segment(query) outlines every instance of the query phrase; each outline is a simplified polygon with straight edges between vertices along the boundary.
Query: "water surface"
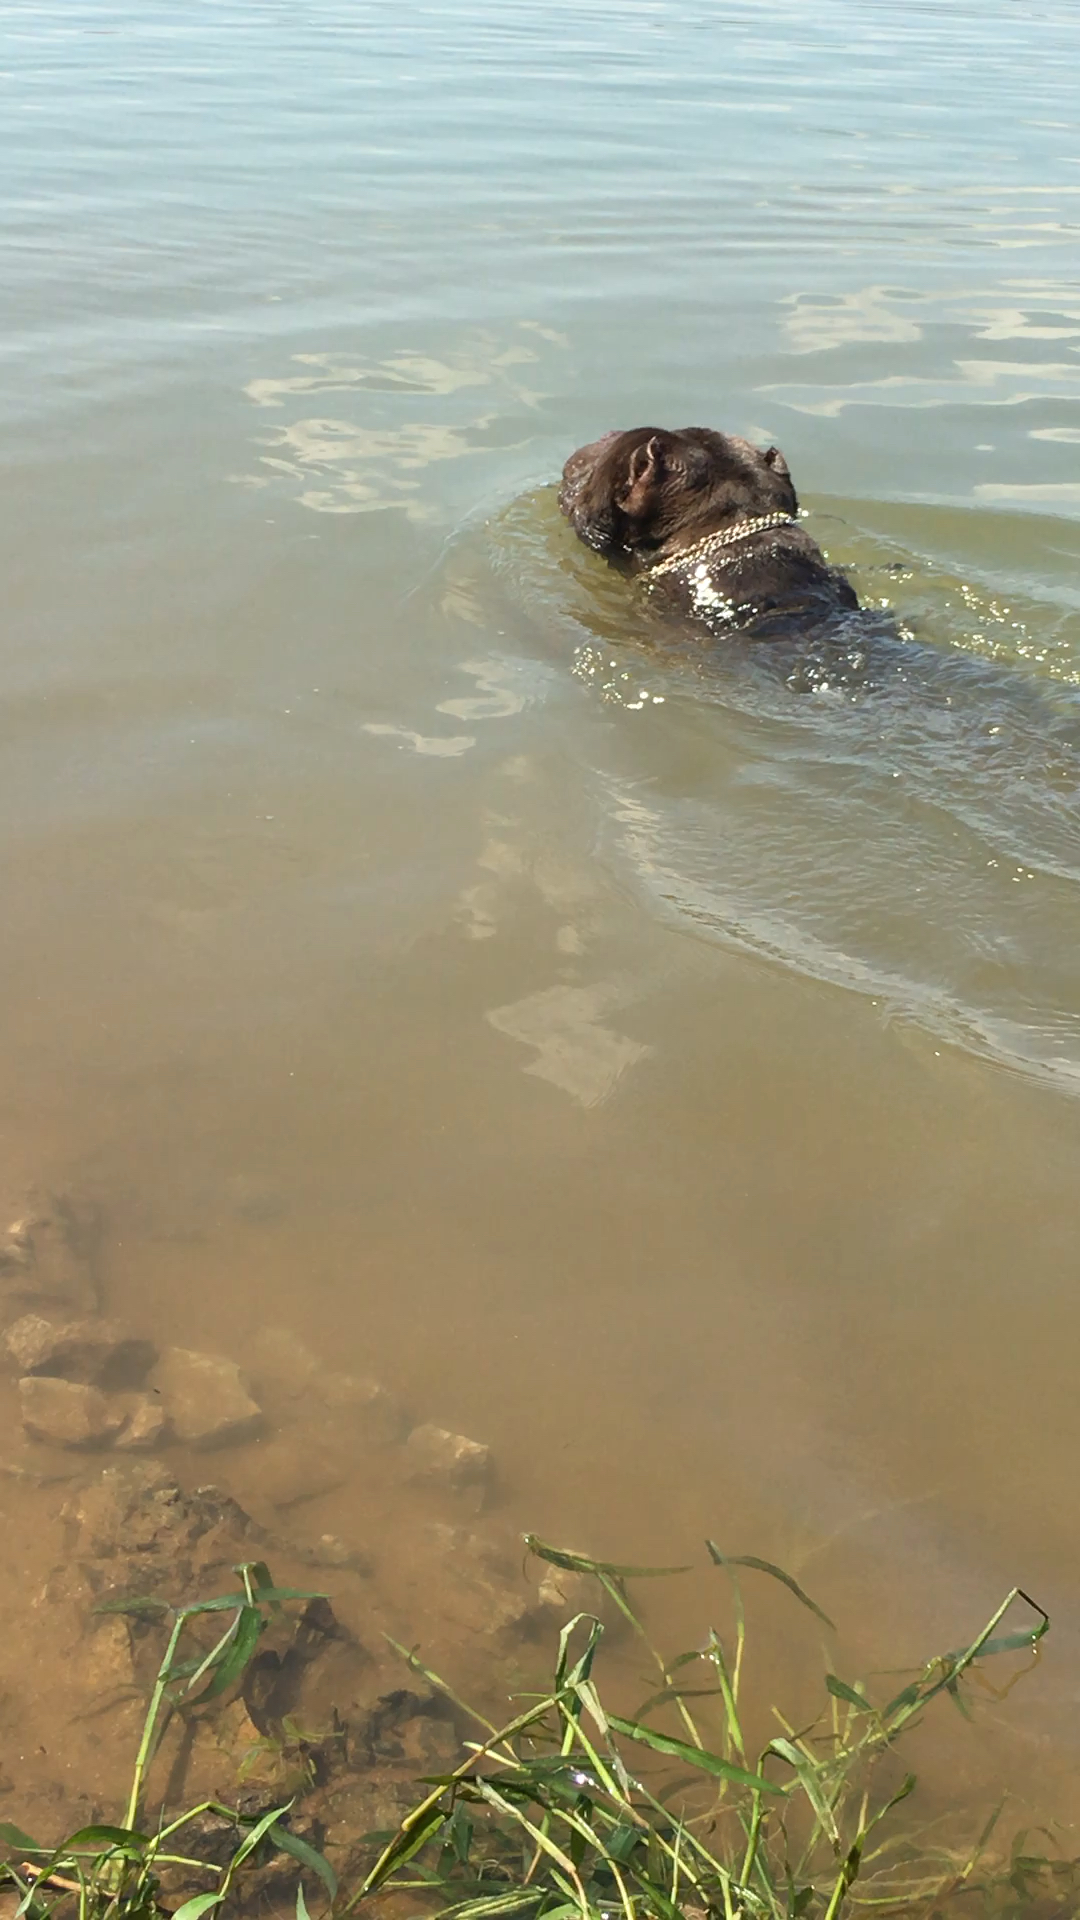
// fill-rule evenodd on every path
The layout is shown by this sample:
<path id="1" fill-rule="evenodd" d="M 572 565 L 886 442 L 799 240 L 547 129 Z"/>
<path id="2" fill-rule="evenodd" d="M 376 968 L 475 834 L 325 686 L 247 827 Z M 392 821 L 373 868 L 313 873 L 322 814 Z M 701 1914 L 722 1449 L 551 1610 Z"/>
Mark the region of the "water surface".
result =
<path id="1" fill-rule="evenodd" d="M 853 1663 L 898 1662 L 962 1640 L 1017 1579 L 1055 1614 L 1055 1666 L 1003 1706 L 1053 1780 L 1073 1761 L 1076 1269 L 1080 1062 L 1080 282 L 1079 20 L 1069 4 L 516 4 L 7 3 L 0 9 L 3 679 L 0 686 L 4 1150 L 12 1180 L 79 1177 L 107 1209 L 109 1302 L 158 1335 L 241 1355 L 260 1316 L 294 1327 L 329 1359 L 381 1373 L 421 1413 L 493 1443 L 506 1522 L 624 1558 L 680 1559 L 707 1534 L 789 1563 L 847 1623 Z M 712 423 L 783 447 L 818 539 L 905 636 L 907 652 L 873 690 L 738 655 L 706 661 L 656 643 L 629 588 L 573 542 L 551 488 L 566 452 L 611 425 Z"/>

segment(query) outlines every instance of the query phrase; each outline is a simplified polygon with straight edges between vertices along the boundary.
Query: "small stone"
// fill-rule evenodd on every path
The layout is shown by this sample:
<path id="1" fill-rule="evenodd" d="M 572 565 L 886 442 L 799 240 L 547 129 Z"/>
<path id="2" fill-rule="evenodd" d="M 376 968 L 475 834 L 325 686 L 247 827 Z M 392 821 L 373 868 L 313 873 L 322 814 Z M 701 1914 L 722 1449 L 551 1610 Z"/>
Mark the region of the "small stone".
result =
<path id="1" fill-rule="evenodd" d="M 0 1237 L 0 1273 L 9 1279 L 30 1272 L 34 1265 L 34 1247 L 31 1219 L 23 1218 L 12 1221 L 5 1232 Z"/>
<path id="2" fill-rule="evenodd" d="M 175 1347 L 164 1350 L 154 1379 L 177 1442 L 200 1451 L 254 1438 L 262 1422 L 262 1411 L 248 1392 L 238 1368 L 230 1361 L 218 1356 Z"/>
<path id="3" fill-rule="evenodd" d="M 294 1549 L 307 1564 L 328 1569 L 346 1569 L 368 1577 L 374 1572 L 374 1558 L 368 1550 L 351 1545 L 337 1536 L 328 1533 L 321 1536 L 313 1547 Z"/>
<path id="4" fill-rule="evenodd" d="M 162 1399 L 153 1393 L 124 1395 L 117 1403 L 126 1415 L 126 1423 L 115 1443 L 117 1451 L 134 1452 L 150 1452 L 166 1444 L 171 1436 L 170 1425 Z"/>
<path id="5" fill-rule="evenodd" d="M 34 1364 L 40 1351 L 45 1348 L 55 1332 L 53 1323 L 33 1313 L 24 1315 L 7 1328 L 2 1337 L 2 1344 L 6 1353 L 21 1373 L 28 1373 L 34 1370 Z"/>
<path id="6" fill-rule="evenodd" d="M 95 1387 L 44 1376 L 28 1376 L 19 1381 L 23 1426 L 31 1439 L 67 1448 L 92 1449 L 110 1446 L 123 1425 L 124 1415 Z"/>
<path id="7" fill-rule="evenodd" d="M 479 1506 L 489 1489 L 492 1476 L 492 1460 L 489 1446 L 426 1423 L 410 1432 L 405 1448 L 409 1477 L 419 1482 L 474 1498 Z"/>
<path id="8" fill-rule="evenodd" d="M 156 1358 L 156 1350 L 150 1341 L 138 1338 L 113 1321 L 95 1318 L 57 1324 L 31 1313 L 16 1321 L 5 1333 L 4 1345 L 22 1375 L 39 1374 L 111 1390 L 138 1387 Z"/>

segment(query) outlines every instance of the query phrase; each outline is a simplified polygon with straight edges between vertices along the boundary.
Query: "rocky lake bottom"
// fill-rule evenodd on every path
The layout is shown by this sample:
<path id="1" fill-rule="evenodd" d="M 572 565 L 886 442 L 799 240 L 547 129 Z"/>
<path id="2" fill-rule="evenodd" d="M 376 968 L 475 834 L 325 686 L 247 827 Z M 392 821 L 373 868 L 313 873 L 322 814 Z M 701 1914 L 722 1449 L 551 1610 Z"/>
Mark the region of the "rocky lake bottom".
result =
<path id="1" fill-rule="evenodd" d="M 159 1349 L 142 1329 L 111 1318 L 98 1255 L 101 1224 L 94 1208 L 65 1193 L 22 1194 L 0 1239 L 0 1402 L 7 1441 L 0 1455 L 0 1501 L 6 1514 L 1 1603 L 8 1626 L 0 1646 L 0 1713 L 5 1801 L 22 1829 L 47 1839 L 118 1815 L 163 1646 L 160 1615 L 104 1611 L 127 1599 L 183 1605 L 235 1589 L 238 1565 L 267 1562 L 277 1583 L 306 1592 L 269 1630 L 234 1697 L 173 1720 L 157 1759 L 148 1803 L 177 1809 L 212 1797 L 254 1812 L 299 1793 L 297 1825 L 346 1872 L 364 1834 L 394 1825 L 415 1798 L 416 1777 L 455 1765 L 463 1732 L 446 1700 L 413 1676 L 386 1636 L 408 1644 L 422 1636 L 424 1658 L 485 1699 L 545 1670 L 563 1620 L 596 1600 L 585 1577 L 542 1566 L 525 1575 L 520 1541 L 498 1509 L 497 1469 L 486 1444 L 411 1418 L 385 1383 L 326 1370 L 287 1327 L 258 1327 L 243 1359 L 176 1347 Z M 211 1819 L 204 1840 L 210 1858 L 229 1839 Z"/>

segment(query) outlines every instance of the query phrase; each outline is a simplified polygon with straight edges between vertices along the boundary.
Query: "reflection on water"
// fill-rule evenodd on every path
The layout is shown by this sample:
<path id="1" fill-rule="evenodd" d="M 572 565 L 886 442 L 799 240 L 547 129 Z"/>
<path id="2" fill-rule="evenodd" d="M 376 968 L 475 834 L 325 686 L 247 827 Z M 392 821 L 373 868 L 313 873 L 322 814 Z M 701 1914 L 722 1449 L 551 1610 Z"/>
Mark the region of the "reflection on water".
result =
<path id="1" fill-rule="evenodd" d="M 958 1642 L 1018 1577 L 1056 1616 L 1044 1673 L 993 1713 L 1022 1746 L 958 1734 L 942 1792 L 1017 1773 L 1041 1811 L 1066 1803 L 1078 1652 L 1071 1631 L 1080 1039 L 1078 817 L 1080 315 L 1075 282 L 1080 17 L 1062 0 L 989 12 L 960 0 L 860 5 L 637 4 L 516 4 L 131 7 L 122 0 L 8 0 L 0 88 L 17 130 L 5 168 L 0 555 L 5 583 L 0 773 L 5 989 L 0 1005 L 6 1179 L 87 1187 L 102 1206 L 104 1301 L 152 1338 L 244 1358 L 262 1320 L 308 1342 L 322 1367 L 381 1377 L 418 1419 L 491 1442 L 500 1494 L 486 1522 L 509 1541 L 525 1527 L 620 1559 L 682 1561 L 706 1533 L 791 1564 L 846 1624 L 849 1673 Z M 558 520 L 551 483 L 575 444 L 637 421 L 714 424 L 782 445 L 821 541 L 875 613 L 864 656 L 698 655 L 662 629 Z M 352 1463 L 311 1514 L 312 1539 L 369 1530 L 380 1546 L 355 1608 L 453 1658 L 461 1637 L 386 1483 Z M 657 1633 L 687 1645 L 708 1615 L 708 1591 L 654 1598 Z M 260 1464 L 239 1448 L 214 1475 L 254 1501 Z M 19 1481 L 8 1518 L 31 1537 L 40 1493 Z M 35 1594 L 51 1564 L 33 1541 Z"/>
<path id="2" fill-rule="evenodd" d="M 490 405 L 465 428 L 417 420 L 401 426 L 367 427 L 346 419 L 320 417 L 295 419 L 267 437 L 260 464 L 269 473 L 250 476 L 248 484 L 265 486 L 272 477 L 300 483 L 294 495 L 301 505 L 318 512 L 358 512 L 400 507 L 412 518 L 437 517 L 437 506 L 424 498 L 420 473 L 433 463 L 459 459 L 482 450 L 497 433 L 502 408 Z M 249 382 L 247 393 L 258 406 L 280 408 L 300 396 L 361 392 L 366 394 L 451 396 L 466 388 L 493 388 L 495 396 L 534 409 L 543 397 L 522 384 L 517 369 L 537 363 L 539 354 L 520 343 L 497 351 L 494 339 L 480 338 L 452 366 L 418 353 L 400 353 L 373 366 L 328 364 L 328 355 L 295 355 L 300 364 L 317 366 L 317 372 Z"/>

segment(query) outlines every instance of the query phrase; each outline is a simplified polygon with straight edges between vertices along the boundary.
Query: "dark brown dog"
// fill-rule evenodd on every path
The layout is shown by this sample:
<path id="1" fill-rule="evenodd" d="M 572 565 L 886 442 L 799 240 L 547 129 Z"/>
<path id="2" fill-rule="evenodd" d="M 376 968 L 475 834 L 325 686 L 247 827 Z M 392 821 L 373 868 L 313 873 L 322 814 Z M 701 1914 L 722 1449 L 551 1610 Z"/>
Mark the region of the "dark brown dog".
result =
<path id="1" fill-rule="evenodd" d="M 762 451 L 743 439 L 699 427 L 670 431 L 646 427 L 608 434 L 571 455 L 564 468 L 559 504 L 583 542 L 627 572 L 642 577 L 647 590 L 666 609 L 692 614 L 717 635 L 738 631 L 770 637 L 859 608 L 857 597 L 844 575 L 832 567 L 797 522 L 798 502 L 785 459 L 775 446 Z"/>

